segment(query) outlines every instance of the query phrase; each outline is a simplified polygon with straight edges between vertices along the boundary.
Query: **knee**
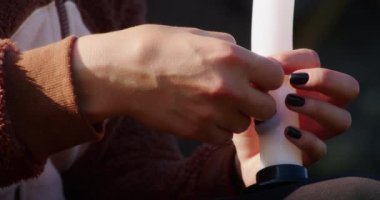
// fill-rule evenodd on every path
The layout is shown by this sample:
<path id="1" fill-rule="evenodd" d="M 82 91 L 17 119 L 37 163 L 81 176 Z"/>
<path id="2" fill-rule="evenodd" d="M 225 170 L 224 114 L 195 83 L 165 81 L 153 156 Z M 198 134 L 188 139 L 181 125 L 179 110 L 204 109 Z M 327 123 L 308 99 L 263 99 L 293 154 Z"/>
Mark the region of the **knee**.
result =
<path id="1" fill-rule="evenodd" d="M 372 179 L 357 177 L 344 177 L 346 178 L 341 178 L 319 182 L 303 186 L 299 188 L 289 195 L 286 199 L 290 200 L 293 199 L 306 199 L 310 200 L 317 199 L 346 199 L 350 200 L 353 199 L 364 200 L 371 199 L 375 200 L 380 199 L 380 182 Z"/>
<path id="2" fill-rule="evenodd" d="M 345 189 L 343 192 L 347 193 L 347 198 L 345 199 L 380 199 L 380 182 L 378 181 L 366 178 L 356 177 L 348 177 L 346 178 L 341 178 L 341 182 L 343 187 L 345 187 Z"/>

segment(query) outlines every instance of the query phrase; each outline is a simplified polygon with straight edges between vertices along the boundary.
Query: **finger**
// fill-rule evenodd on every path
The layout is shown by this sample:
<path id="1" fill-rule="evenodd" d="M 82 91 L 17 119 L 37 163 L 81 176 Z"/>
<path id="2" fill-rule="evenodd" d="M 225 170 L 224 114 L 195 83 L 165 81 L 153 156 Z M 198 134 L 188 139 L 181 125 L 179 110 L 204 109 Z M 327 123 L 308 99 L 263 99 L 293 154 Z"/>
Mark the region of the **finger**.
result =
<path id="1" fill-rule="evenodd" d="M 289 94 L 286 98 L 286 103 L 287 107 L 291 110 L 307 116 L 315 120 L 328 130 L 333 134 L 338 134 L 343 132 L 349 129 L 351 125 L 352 121 L 350 113 L 348 111 L 326 102 L 320 101 L 315 99 L 302 97 L 294 94 Z"/>
<path id="2" fill-rule="evenodd" d="M 243 79 L 248 76 L 247 80 L 257 88 L 265 91 L 272 90 L 279 88 L 282 84 L 284 79 L 284 73 L 282 67 L 279 62 L 272 58 L 263 57 L 237 45 L 236 45 L 222 41 L 223 42 L 216 42 L 214 41 L 212 46 L 214 51 L 218 52 L 217 60 L 219 65 L 222 65 L 237 68 L 242 70 L 233 70 L 236 72 L 240 72 L 241 78 Z"/>
<path id="3" fill-rule="evenodd" d="M 239 106 L 240 110 L 244 112 L 247 115 L 252 117 L 257 120 L 263 121 L 268 119 L 272 117 L 276 112 L 276 104 L 274 99 L 269 94 L 248 86 L 244 90 L 244 94 L 241 100 L 237 105 Z"/>
<path id="4" fill-rule="evenodd" d="M 247 115 L 235 109 L 229 108 L 225 106 L 224 107 L 217 115 L 216 119 L 216 123 L 221 127 L 222 127 L 230 132 L 239 133 L 243 132 L 243 131 L 247 130 L 251 123 L 251 118 Z"/>
<path id="5" fill-rule="evenodd" d="M 217 125 L 210 128 L 206 133 L 201 135 L 201 141 L 212 144 L 222 144 L 224 143 L 232 140 L 233 134 L 231 131 L 224 129 L 224 128 Z"/>
<path id="6" fill-rule="evenodd" d="M 284 72 L 281 65 L 278 61 L 274 59 L 261 56 L 248 50 L 238 46 L 236 46 L 236 54 L 241 62 L 241 66 L 242 65 L 247 67 L 247 74 L 250 81 L 257 88 L 265 91 L 272 90 L 279 88 L 282 84 L 284 79 Z"/>
<path id="7" fill-rule="evenodd" d="M 324 141 L 333 137 L 337 135 L 337 133 L 332 132 L 315 120 L 305 115 L 300 115 L 299 118 L 299 128 L 301 129 L 312 133 L 322 140 Z"/>
<path id="8" fill-rule="evenodd" d="M 326 155 L 327 151 L 327 147 L 325 143 L 312 133 L 292 127 L 287 127 L 285 130 L 285 134 L 286 138 L 301 150 L 303 154 L 303 157 L 304 165 L 309 165 L 316 162 Z"/>
<path id="9" fill-rule="evenodd" d="M 224 142 L 231 140 L 232 136 L 233 136 L 233 132 L 226 129 L 218 126 L 215 122 L 215 116 L 209 109 L 203 108 L 199 108 L 198 110 L 193 112 L 190 114 L 185 114 L 185 116 L 183 112 L 172 112 L 171 116 L 177 116 L 175 117 L 171 117 L 173 123 L 170 123 L 170 130 L 173 130 L 172 133 L 175 133 L 185 138 L 191 139 L 213 144 L 221 144 Z M 159 125 L 163 123 L 159 123 Z"/>
<path id="10" fill-rule="evenodd" d="M 264 57 L 254 53 L 246 49 L 236 45 L 230 45 L 229 48 L 224 47 L 227 45 L 222 45 L 223 49 L 230 49 L 232 57 L 237 57 L 240 62 L 239 64 L 246 66 L 250 81 L 254 83 L 254 85 L 263 90 L 271 90 L 276 89 L 282 85 L 284 72 L 280 63 L 274 59 Z M 179 27 L 178 29 L 192 33 L 198 35 L 210 37 L 220 39 L 229 43 L 237 44 L 235 38 L 231 35 L 227 33 L 207 31 L 195 28 L 183 27 Z"/>
<path id="11" fill-rule="evenodd" d="M 344 73 L 339 72 L 327 69 L 319 68 L 315 68 L 311 69 L 304 69 L 296 71 L 290 75 L 290 82 L 295 88 L 312 91 L 317 91 L 325 95 L 330 97 L 335 102 L 342 105 L 346 105 L 357 97 L 359 93 L 360 89 L 359 84 L 357 80 L 351 76 Z"/>
<path id="12" fill-rule="evenodd" d="M 289 51 L 273 56 L 274 59 L 278 60 L 278 62 L 283 66 L 285 73 L 285 74 L 289 74 L 296 70 L 307 68 L 316 68 L 321 66 L 320 61 L 318 54 L 314 51 L 309 49 L 296 49 L 298 50 Z"/>
<path id="13" fill-rule="evenodd" d="M 259 151 L 259 139 L 258 135 L 255 130 L 253 123 L 252 123 L 250 127 L 247 130 L 242 133 L 238 134 L 234 134 L 232 140 L 235 146 L 238 151 L 236 152 L 241 159 L 250 159 L 256 155 Z"/>
<path id="14" fill-rule="evenodd" d="M 182 131 L 182 136 L 186 138 L 191 139 L 199 140 L 199 141 L 211 144 L 223 144 L 223 143 L 231 140 L 234 133 L 226 129 L 215 124 L 205 123 L 205 125 L 203 126 L 187 126 L 187 125 L 180 127 Z"/>
<path id="15" fill-rule="evenodd" d="M 198 35 L 219 39 L 225 41 L 213 46 L 217 49 L 225 52 L 225 56 L 227 60 L 223 60 L 232 65 L 242 66 L 246 68 L 246 72 L 248 76 L 250 81 L 258 88 L 266 91 L 276 89 L 281 86 L 283 82 L 284 74 L 281 64 L 276 60 L 272 58 L 267 58 L 254 53 L 244 48 L 237 45 L 235 40 L 233 36 L 227 33 L 218 32 L 206 31 L 200 29 L 192 28 L 188 28 L 184 27 L 179 29 Z"/>

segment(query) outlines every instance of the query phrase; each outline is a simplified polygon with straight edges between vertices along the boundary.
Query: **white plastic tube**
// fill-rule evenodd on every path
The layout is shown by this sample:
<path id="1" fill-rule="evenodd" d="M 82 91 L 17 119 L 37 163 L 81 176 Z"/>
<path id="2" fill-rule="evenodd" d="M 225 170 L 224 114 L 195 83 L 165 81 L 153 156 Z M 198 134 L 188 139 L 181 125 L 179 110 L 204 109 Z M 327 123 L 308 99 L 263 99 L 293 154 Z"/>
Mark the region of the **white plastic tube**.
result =
<path id="1" fill-rule="evenodd" d="M 253 0 L 251 47 L 252 51 L 263 56 L 269 56 L 293 49 L 293 24 L 294 6 L 295 0 Z M 283 86 L 279 89 L 270 93 L 274 98 L 277 104 L 277 113 L 273 118 L 263 123 L 256 126 L 256 129 L 259 134 L 260 140 L 260 155 L 262 168 L 274 165 L 285 164 L 291 164 L 302 165 L 301 153 L 299 149 L 288 141 L 285 137 L 284 132 L 285 128 L 290 125 L 298 127 L 299 123 L 299 119 L 297 114 L 287 109 L 285 105 L 285 98 L 288 93 L 296 93 L 295 89 L 288 84 L 288 79 L 286 76 Z"/>

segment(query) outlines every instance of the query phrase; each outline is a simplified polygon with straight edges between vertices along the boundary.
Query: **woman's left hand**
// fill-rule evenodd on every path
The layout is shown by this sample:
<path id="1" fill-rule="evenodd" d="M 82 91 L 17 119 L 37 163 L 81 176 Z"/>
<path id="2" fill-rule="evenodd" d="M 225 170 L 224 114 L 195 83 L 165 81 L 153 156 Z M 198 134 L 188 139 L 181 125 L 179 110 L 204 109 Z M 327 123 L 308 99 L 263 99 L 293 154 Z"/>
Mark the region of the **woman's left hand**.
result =
<path id="1" fill-rule="evenodd" d="M 349 129 L 351 125 L 351 114 L 343 108 L 356 98 L 359 93 L 359 83 L 352 77 L 343 73 L 323 68 L 320 68 L 320 61 L 318 55 L 314 51 L 306 49 L 298 49 L 300 50 L 289 51 L 273 57 L 275 59 L 281 63 L 286 74 L 290 75 L 290 82 L 293 87 L 297 89 L 297 93 L 288 95 L 285 103 L 289 110 L 299 113 L 299 121 L 300 127 L 288 127 L 284 132 L 287 138 L 303 151 L 303 164 L 307 166 L 318 161 L 327 153 L 326 144 L 322 141 L 338 135 Z M 242 133 L 234 135 L 233 141 L 235 145 L 237 153 L 236 161 L 238 170 L 241 174 L 244 182 L 247 186 L 256 183 L 256 174 L 259 169 L 259 140 L 253 124 L 248 130 Z"/>

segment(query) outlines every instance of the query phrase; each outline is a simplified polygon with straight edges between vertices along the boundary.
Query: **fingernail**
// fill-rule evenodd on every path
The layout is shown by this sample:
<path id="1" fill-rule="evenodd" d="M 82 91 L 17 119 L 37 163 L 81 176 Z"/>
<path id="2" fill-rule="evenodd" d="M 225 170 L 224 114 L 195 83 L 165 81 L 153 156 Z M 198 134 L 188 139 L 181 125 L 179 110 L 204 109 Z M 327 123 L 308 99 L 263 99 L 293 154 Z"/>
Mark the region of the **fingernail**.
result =
<path id="1" fill-rule="evenodd" d="M 298 130 L 294 128 L 289 126 L 289 128 L 288 126 L 285 130 L 285 133 L 292 138 L 296 139 L 300 139 L 302 136 L 301 132 Z"/>
<path id="2" fill-rule="evenodd" d="M 302 97 L 292 94 L 288 94 L 285 100 L 285 102 L 286 104 L 291 106 L 300 107 L 304 105 L 305 103 L 305 99 Z"/>
<path id="3" fill-rule="evenodd" d="M 294 85 L 303 85 L 307 83 L 309 79 L 309 75 L 306 73 L 294 73 L 290 75 L 290 83 Z"/>

